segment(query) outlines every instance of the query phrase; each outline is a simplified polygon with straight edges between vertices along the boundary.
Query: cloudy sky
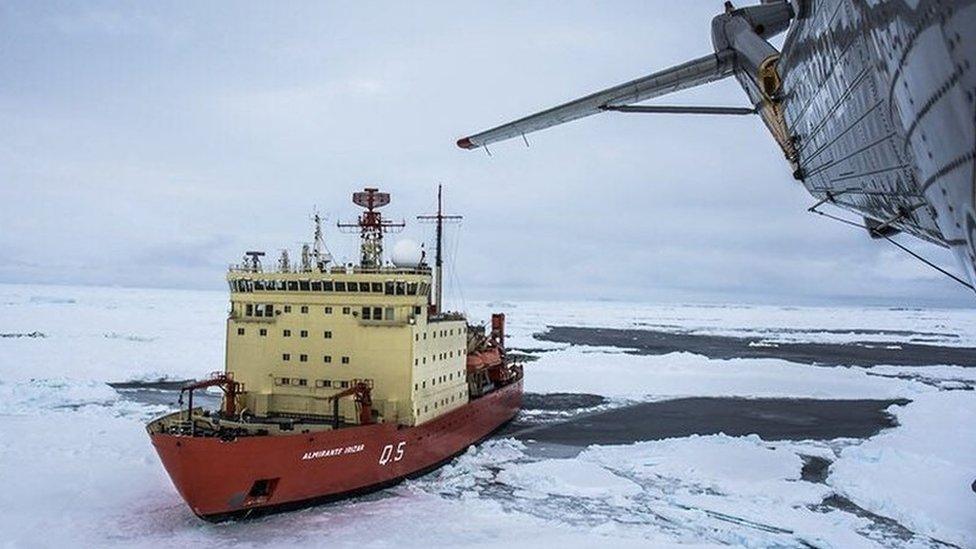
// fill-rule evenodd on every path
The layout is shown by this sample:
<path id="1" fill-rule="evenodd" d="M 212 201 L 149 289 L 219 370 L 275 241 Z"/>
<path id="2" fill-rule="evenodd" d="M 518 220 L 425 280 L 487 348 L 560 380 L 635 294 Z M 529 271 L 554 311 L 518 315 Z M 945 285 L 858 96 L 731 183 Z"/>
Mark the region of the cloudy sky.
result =
<path id="1" fill-rule="evenodd" d="M 529 148 L 519 141 L 492 146 L 492 155 L 458 150 L 452 143 L 461 136 L 710 51 L 709 22 L 722 2 L 657 2 L 231 3 L 160 2 L 115 4 L 4 2 L 0 13 L 0 282 L 220 288 L 224 269 L 246 249 L 296 249 L 310 237 L 309 213 L 316 207 L 330 217 L 327 238 L 336 255 L 352 257 L 356 239 L 336 231 L 333 222 L 355 218 L 348 194 L 366 185 L 394 193 L 386 214 L 408 220 L 432 209 L 437 182 L 445 183 L 448 209 L 466 215 L 449 242 L 461 290 L 467 297 L 625 299 L 809 303 L 972 304 L 971 294 L 892 248 L 853 229 L 804 212 L 813 200 L 796 181 L 758 119 L 750 117 L 697 117 L 607 114 L 531 135 Z M 741 90 L 730 80 L 672 98 L 663 103 L 745 104 Z M 947 252 L 902 238 L 919 251 L 955 271 Z M 412 226 L 400 238 L 428 239 L 430 227 Z"/>

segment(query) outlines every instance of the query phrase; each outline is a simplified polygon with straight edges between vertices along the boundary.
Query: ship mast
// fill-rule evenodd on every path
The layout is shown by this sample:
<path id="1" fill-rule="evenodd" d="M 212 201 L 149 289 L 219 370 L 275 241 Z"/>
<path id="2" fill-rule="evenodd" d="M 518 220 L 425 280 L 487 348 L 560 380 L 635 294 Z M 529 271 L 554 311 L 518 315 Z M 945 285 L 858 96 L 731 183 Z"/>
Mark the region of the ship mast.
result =
<path id="1" fill-rule="evenodd" d="M 447 215 L 443 214 L 442 205 L 442 185 L 438 184 L 437 207 L 437 213 L 433 215 L 425 215 L 417 216 L 418 220 L 434 221 L 436 224 L 436 241 L 435 262 L 436 300 L 434 303 L 434 310 L 436 314 L 442 312 L 443 281 L 442 283 L 443 257 L 442 251 L 443 243 L 443 225 L 445 221 L 452 222 L 461 220 L 463 216 L 457 215 Z"/>
<path id="2" fill-rule="evenodd" d="M 366 209 L 359 217 L 357 223 L 337 223 L 338 227 L 344 229 L 359 229 L 361 237 L 361 267 L 369 269 L 382 267 L 383 233 L 400 230 L 405 226 L 404 222 L 392 222 L 383 219 L 381 213 L 375 209 L 390 204 L 390 193 L 379 192 L 377 188 L 365 188 L 363 192 L 354 192 L 352 202 Z"/>
<path id="3" fill-rule="evenodd" d="M 333 258 L 325 244 L 321 224 L 322 218 L 316 210 L 311 220 L 314 222 L 314 230 L 312 255 L 319 271 L 324 271 L 328 263 L 332 262 Z"/>

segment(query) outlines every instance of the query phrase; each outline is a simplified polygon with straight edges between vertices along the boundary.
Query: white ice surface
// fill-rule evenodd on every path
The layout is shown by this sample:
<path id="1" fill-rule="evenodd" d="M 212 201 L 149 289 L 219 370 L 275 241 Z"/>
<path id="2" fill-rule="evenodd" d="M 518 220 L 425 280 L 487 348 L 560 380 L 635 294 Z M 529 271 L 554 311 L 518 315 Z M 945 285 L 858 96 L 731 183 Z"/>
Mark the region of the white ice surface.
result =
<path id="1" fill-rule="evenodd" d="M 691 396 L 834 398 L 842 399 L 911 397 L 921 392 L 936 391 L 933 387 L 903 379 L 873 376 L 864 368 L 829 368 L 801 365 L 777 359 L 748 359 L 714 360 L 692 353 L 676 353 L 652 356 L 628 354 L 620 351 L 586 347 L 572 347 L 559 352 L 542 353 L 539 359 L 526 365 L 526 390 L 539 393 L 562 392 L 593 393 L 611 397 L 645 400 L 657 400 Z"/>
<path id="2" fill-rule="evenodd" d="M 844 343 L 854 341 L 872 341 L 898 343 L 910 342 L 936 344 L 944 346 L 976 346 L 976 316 L 971 309 L 934 309 L 867 307 L 809 307 L 734 305 L 679 305 L 612 302 L 474 302 L 467 305 L 472 318 L 488 318 L 491 312 L 505 312 L 513 345 L 531 348 L 557 347 L 561 345 L 533 340 L 531 334 L 541 331 L 547 326 L 567 326 L 646 329 L 666 332 L 755 337 L 774 342 L 792 341 Z"/>
<path id="3" fill-rule="evenodd" d="M 831 467 L 829 484 L 856 503 L 879 514 L 893 518 L 917 532 L 966 547 L 976 547 L 976 493 L 971 486 L 976 482 L 976 398 L 971 391 L 954 391 L 919 396 L 906 407 L 893 407 L 891 412 L 898 417 L 899 427 L 882 433 L 859 445 L 845 448 Z"/>
<path id="4" fill-rule="evenodd" d="M 227 305 L 227 294 L 219 292 L 42 286 L 0 285 L 0 335 L 42 332 L 46 337 L 0 337 L 0 380 L 65 377 L 106 381 L 167 378 L 182 379 L 202 376 L 222 368 Z"/>
<path id="5" fill-rule="evenodd" d="M 358 546 L 611 547 L 744 545 L 756 547 L 813 545 L 818 547 L 931 546 L 930 537 L 976 548 L 976 503 L 969 485 L 976 477 L 976 398 L 973 391 L 941 391 L 974 383 L 973 369 L 936 365 L 929 367 L 821 368 L 772 359 L 712 360 L 696 355 L 634 356 L 616 349 L 576 347 L 537 341 L 530 336 L 550 325 L 621 327 L 762 337 L 765 341 L 845 341 L 869 339 L 897 344 L 922 339 L 941 345 L 976 345 L 976 316 L 971 311 L 822 308 L 672 306 L 601 303 L 549 303 L 471 304 L 471 315 L 486 319 L 492 310 L 505 310 L 514 347 L 552 349 L 525 366 L 527 391 L 596 393 L 621 401 L 698 396 L 854 398 L 909 398 L 911 405 L 892 408 L 902 425 L 864 441 L 766 442 L 754 437 L 709 436 L 591 448 L 572 459 L 542 459 L 515 441 L 492 440 L 435 473 L 372 497 L 241 524 L 209 525 L 193 517 L 170 484 L 144 432 L 143 422 L 163 409 L 130 402 L 103 382 L 142 379 L 199 377 L 221 368 L 227 300 L 225 293 L 0 285 L 0 483 L 0 546 Z M 862 517 L 819 504 L 834 491 L 869 511 L 893 519 L 921 536 L 904 539 Z M 826 485 L 801 481 L 802 454 L 835 460 Z M 15 337 L 37 331 L 47 337 Z M 869 335 L 858 332 L 879 329 L 889 332 Z"/>

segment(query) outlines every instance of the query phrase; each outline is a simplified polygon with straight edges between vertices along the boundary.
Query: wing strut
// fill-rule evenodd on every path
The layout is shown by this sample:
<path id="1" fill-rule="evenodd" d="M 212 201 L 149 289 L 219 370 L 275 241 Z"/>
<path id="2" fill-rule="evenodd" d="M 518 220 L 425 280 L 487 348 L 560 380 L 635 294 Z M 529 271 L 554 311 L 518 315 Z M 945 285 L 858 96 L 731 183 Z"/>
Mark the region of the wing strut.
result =
<path id="1" fill-rule="evenodd" d="M 725 78 L 733 74 L 737 54 L 729 48 L 589 95 L 474 135 L 457 140 L 457 145 L 462 148 L 473 149 L 540 130 L 602 112 L 608 108 L 624 106 Z"/>
<path id="2" fill-rule="evenodd" d="M 604 106 L 601 110 L 628 113 L 671 114 L 696 114 L 719 115 L 749 115 L 758 113 L 757 108 L 745 107 L 703 106 L 655 106 L 633 105 L 625 105 L 621 106 Z"/>

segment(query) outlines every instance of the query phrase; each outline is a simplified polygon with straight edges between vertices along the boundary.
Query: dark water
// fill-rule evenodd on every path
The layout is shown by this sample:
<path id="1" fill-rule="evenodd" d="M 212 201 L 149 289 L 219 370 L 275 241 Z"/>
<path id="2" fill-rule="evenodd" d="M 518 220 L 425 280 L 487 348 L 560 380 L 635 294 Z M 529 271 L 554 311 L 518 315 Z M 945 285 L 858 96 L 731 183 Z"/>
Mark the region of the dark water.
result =
<path id="1" fill-rule="evenodd" d="M 589 413 L 583 412 L 566 420 L 536 424 L 520 419 L 507 426 L 500 434 L 526 440 L 584 447 L 591 444 L 627 444 L 640 441 L 722 433 L 732 436 L 756 434 L 765 440 L 828 440 L 838 438 L 867 438 L 898 423 L 886 410 L 889 406 L 908 404 L 908 400 L 833 400 L 770 398 L 755 399 L 733 398 L 684 398 L 658 402 L 639 403 L 629 406 Z M 545 401 L 545 394 L 532 399 Z"/>
<path id="2" fill-rule="evenodd" d="M 827 366 L 857 366 L 870 367 L 880 365 L 909 366 L 952 365 L 976 368 L 976 347 L 948 347 L 928 344 L 879 342 L 866 340 L 849 343 L 815 343 L 809 342 L 779 343 L 774 346 L 749 346 L 763 341 L 758 337 L 739 337 L 681 333 L 639 329 L 588 328 L 565 326 L 555 326 L 535 335 L 536 339 L 580 345 L 619 347 L 637 354 L 658 355 L 676 352 L 689 352 L 715 359 L 754 358 L 776 358 L 799 363 Z"/>

